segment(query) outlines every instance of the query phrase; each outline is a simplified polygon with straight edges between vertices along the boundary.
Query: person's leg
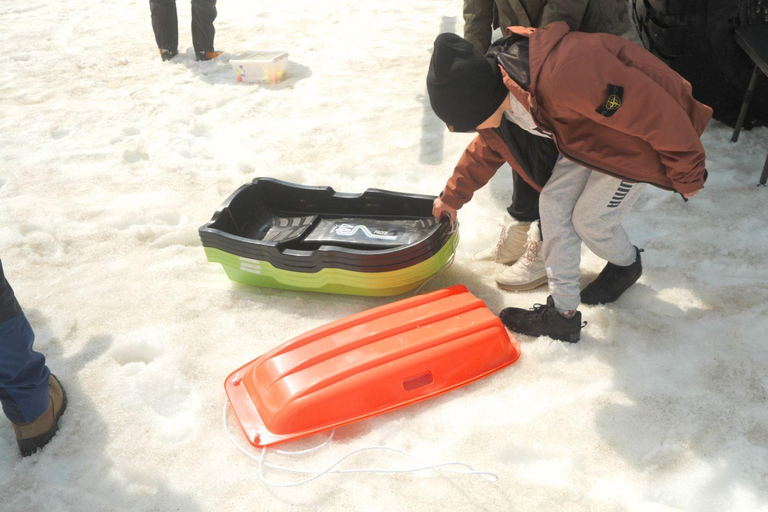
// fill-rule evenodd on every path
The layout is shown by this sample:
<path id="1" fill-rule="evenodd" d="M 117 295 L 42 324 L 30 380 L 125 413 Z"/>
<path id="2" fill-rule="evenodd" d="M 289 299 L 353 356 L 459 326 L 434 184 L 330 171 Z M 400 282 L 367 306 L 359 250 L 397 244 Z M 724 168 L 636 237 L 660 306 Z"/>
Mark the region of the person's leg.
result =
<path id="1" fill-rule="evenodd" d="M 213 23 L 217 16 L 216 4 L 216 0 L 191 0 L 192 20 L 192 35 L 194 48 L 197 60 L 208 60 L 215 57 L 214 44 L 215 29 Z"/>
<path id="2" fill-rule="evenodd" d="M 530 185 L 515 172 L 513 170 L 513 190 L 512 201 L 507 211 L 512 218 L 518 221 L 529 223 L 540 219 L 539 210 L 539 192 Z"/>
<path id="3" fill-rule="evenodd" d="M 4 413 L 14 423 L 21 424 L 33 421 L 42 415 L 49 406 L 49 370 L 45 363 L 45 357 L 32 349 L 34 334 L 15 297 L 13 290 L 4 275 L 0 261 L 0 399 Z"/>
<path id="4" fill-rule="evenodd" d="M 646 185 L 641 183 L 631 183 L 594 171 L 574 209 L 573 220 L 575 229 L 588 248 L 598 256 L 616 265 L 625 266 L 634 262 L 636 254 L 628 236 L 621 223 L 623 218 L 639 198 Z"/>
<path id="5" fill-rule="evenodd" d="M 4 413 L 11 420 L 21 455 L 27 456 L 44 447 L 56 434 L 60 417 L 65 411 L 67 404 L 66 394 L 60 382 L 49 371 L 43 355 L 33 350 L 34 333 L 18 303 L 11 287 L 6 279 L 0 261 L 0 399 Z"/>
<path id="6" fill-rule="evenodd" d="M 640 256 L 640 250 L 633 246 L 621 223 L 623 218 L 640 196 L 646 185 L 626 182 L 600 173 L 594 172 L 590 179 L 574 210 L 573 220 L 576 231 L 590 250 L 608 262 L 600 275 L 581 292 L 581 302 L 592 305 L 616 301 L 642 274 L 642 266 Z"/>
<path id="7" fill-rule="evenodd" d="M 531 311 L 518 308 L 507 308 L 501 311 L 499 315 L 503 323 L 512 331 L 533 336 L 544 335 L 567 342 L 576 342 L 580 339 L 581 323 L 581 313 L 577 311 L 579 300 L 580 256 L 581 240 L 575 230 L 571 218 L 576 204 L 586 185 L 592 171 L 562 158 L 556 164 L 551 177 L 542 191 L 539 202 L 541 229 L 545 234 L 543 245 L 545 266 L 551 294 L 545 305 L 535 305 Z"/>
<path id="8" fill-rule="evenodd" d="M 547 271 L 550 293 L 557 308 L 562 311 L 577 310 L 579 303 L 579 289 L 581 249 L 581 239 L 574 227 L 572 220 L 574 209 L 587 184 L 590 177 L 594 172 L 562 157 L 556 164 L 551 177 L 542 191 L 540 199 L 541 229 L 545 236 L 543 245 L 545 266 Z"/>
<path id="9" fill-rule="evenodd" d="M 0 324 L 0 385 L 0 399 L 4 413 L 13 423 L 20 424 L 32 422 L 43 414 L 49 406 L 49 378 L 50 374 L 43 355 L 33 350 L 34 334 L 26 317 L 23 313 Z"/>
<path id="10" fill-rule="evenodd" d="M 175 0 L 150 0 L 150 5 L 152 25 L 157 45 L 160 50 L 163 60 L 167 60 L 178 54 L 178 25 L 176 5 Z"/>

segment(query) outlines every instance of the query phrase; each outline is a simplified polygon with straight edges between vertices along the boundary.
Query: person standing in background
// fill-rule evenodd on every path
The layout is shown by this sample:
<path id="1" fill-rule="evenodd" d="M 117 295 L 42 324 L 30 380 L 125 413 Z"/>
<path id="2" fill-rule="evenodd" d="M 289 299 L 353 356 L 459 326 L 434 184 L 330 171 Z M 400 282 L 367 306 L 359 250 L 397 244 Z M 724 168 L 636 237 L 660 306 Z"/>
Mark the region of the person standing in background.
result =
<path id="1" fill-rule="evenodd" d="M 21 454 L 27 456 L 44 447 L 57 432 L 59 419 L 66 409 L 67 403 L 66 393 L 58 379 L 50 373 L 43 355 L 33 350 L 34 333 L 14 294 L 13 290 L 4 275 L 0 260 L 0 399 L 4 413 L 12 422 Z"/>
<path id="2" fill-rule="evenodd" d="M 465 21 L 464 38 L 472 43 L 481 53 L 485 53 L 490 46 L 493 29 L 498 28 L 506 35 L 506 29 L 511 26 L 519 26 L 541 28 L 555 21 L 565 21 L 572 31 L 594 33 L 603 32 L 621 36 L 630 28 L 625 0 L 465 0 L 463 12 Z"/>
<path id="3" fill-rule="evenodd" d="M 191 0 L 192 21 L 191 25 L 194 51 L 197 61 L 206 61 L 219 57 L 222 52 L 214 51 L 214 41 L 215 31 L 213 23 L 217 16 L 216 0 Z M 178 54 L 178 20 L 175 0 L 150 0 L 150 6 L 153 29 L 162 60 L 166 61 L 171 59 Z"/>
<path id="4" fill-rule="evenodd" d="M 508 27 L 517 26 L 540 28 L 557 21 L 565 21 L 573 31 L 623 35 L 630 27 L 625 0 L 464 0 L 464 38 L 473 44 L 484 55 L 491 44 L 493 29 L 500 28 L 504 36 Z M 547 283 L 547 278 L 541 246 L 541 235 L 539 224 L 539 193 L 513 172 L 513 189 L 511 203 L 507 210 L 499 237 L 491 247 L 475 254 L 475 259 L 482 261 L 492 261 L 511 266 L 496 276 L 497 285 L 503 289 L 513 291 L 532 289 Z"/>

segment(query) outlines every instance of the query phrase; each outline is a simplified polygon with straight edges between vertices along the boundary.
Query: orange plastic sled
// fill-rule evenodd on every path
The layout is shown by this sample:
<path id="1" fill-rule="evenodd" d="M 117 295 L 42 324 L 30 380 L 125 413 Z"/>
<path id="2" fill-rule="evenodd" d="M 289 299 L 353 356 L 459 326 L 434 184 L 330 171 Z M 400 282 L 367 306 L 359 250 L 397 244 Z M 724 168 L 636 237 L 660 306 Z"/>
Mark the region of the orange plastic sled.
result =
<path id="1" fill-rule="evenodd" d="M 498 318 L 462 284 L 376 308 L 333 322 L 294 338 L 233 372 L 225 381 L 225 390 L 240 425 L 251 444 L 260 447 L 291 440 L 343 425 L 428 398 L 469 383 L 515 362 L 521 356 L 518 341 L 509 335 Z"/>

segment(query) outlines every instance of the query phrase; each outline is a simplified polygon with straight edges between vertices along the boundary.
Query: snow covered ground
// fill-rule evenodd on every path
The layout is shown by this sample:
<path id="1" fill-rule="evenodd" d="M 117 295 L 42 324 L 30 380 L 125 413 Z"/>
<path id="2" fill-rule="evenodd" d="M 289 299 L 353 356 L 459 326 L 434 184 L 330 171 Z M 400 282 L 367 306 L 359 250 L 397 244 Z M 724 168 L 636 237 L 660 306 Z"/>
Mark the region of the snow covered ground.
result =
<path id="1" fill-rule="evenodd" d="M 329 510 L 768 511 L 768 189 L 755 187 L 768 145 L 768 128 L 744 132 L 738 144 L 730 144 L 730 128 L 713 121 L 704 137 L 710 175 L 706 189 L 689 202 L 656 189 L 647 191 L 626 224 L 635 242 L 645 248 L 643 278 L 615 306 L 583 308 L 588 325 L 578 345 L 521 337 L 523 356 L 517 364 L 459 391 L 338 430 L 331 445 L 309 456 L 285 457 L 268 451 L 267 460 L 297 468 L 321 468 L 352 450 L 375 444 L 404 449 L 430 463 L 458 460 L 499 475 L 498 482 L 431 471 L 399 475 L 330 475 L 295 489 L 272 489 L 260 482 L 256 463 L 233 447 L 222 428 L 223 381 L 228 373 L 263 352 L 311 328 L 389 300 L 249 288 L 231 283 L 219 266 L 206 262 L 196 231 L 235 188 L 261 175 L 353 193 L 370 187 L 438 194 L 471 135 L 449 134 L 429 109 L 424 83 L 433 39 L 440 31 L 462 31 L 461 0 L 365 2 L 292 0 L 219 3 L 216 43 L 228 53 L 218 61 L 197 64 L 191 56 L 189 3 L 179 1 L 181 56 L 164 64 L 156 53 L 147 1 L 48 0 L 0 1 L 0 259 L 37 333 L 37 346 L 66 387 L 71 401 L 58 435 L 43 453 L 21 460 L 9 424 L 0 419 L 0 510 Z M 512 182 L 506 168 L 460 212 L 462 240 L 454 267 L 427 286 L 432 289 L 463 282 L 493 310 L 545 301 L 546 289 L 514 294 L 497 290 L 492 277 L 501 268 L 472 261 L 471 255 L 494 240 Z M 273 87 L 237 84 L 226 60 L 238 52 L 257 49 L 287 49 L 291 55 L 290 80 Z M 349 458 L 342 467 L 404 467 L 411 463 L 401 456 L 372 452 Z M 584 281 L 592 279 L 604 263 L 585 250 Z M 266 471 L 270 480 L 289 483 L 301 477 Z M 319 441 L 312 438 L 293 445 L 300 449 Z"/>

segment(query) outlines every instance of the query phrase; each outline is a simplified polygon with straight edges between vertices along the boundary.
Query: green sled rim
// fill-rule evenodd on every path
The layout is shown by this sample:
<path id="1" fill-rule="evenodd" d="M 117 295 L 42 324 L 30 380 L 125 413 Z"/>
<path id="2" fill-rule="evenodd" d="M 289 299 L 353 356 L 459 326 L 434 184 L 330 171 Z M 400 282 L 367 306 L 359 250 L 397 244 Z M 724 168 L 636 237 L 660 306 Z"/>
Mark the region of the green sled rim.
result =
<path id="1" fill-rule="evenodd" d="M 288 271 L 274 267 L 268 262 L 246 258 L 209 247 L 204 248 L 208 261 L 221 264 L 230 280 L 247 285 L 290 290 L 368 296 L 391 296 L 405 293 L 418 287 L 448 264 L 454 254 L 459 241 L 458 233 L 454 233 L 439 251 L 432 257 L 413 266 L 393 271 L 379 272 L 360 272 L 334 268 L 325 268 L 312 273 Z"/>

